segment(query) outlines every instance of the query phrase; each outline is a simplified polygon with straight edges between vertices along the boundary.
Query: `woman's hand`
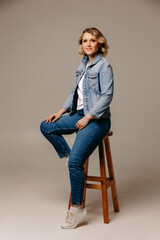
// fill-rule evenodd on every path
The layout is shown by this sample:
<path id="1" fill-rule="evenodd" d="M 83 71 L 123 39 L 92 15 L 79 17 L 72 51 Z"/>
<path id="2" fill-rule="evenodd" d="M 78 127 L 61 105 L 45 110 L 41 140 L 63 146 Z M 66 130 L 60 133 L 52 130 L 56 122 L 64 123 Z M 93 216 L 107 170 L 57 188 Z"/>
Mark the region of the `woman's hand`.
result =
<path id="1" fill-rule="evenodd" d="M 95 118 L 89 114 L 86 114 L 86 116 L 79 120 L 76 124 L 76 129 L 77 127 L 79 131 L 80 130 L 87 126 L 90 121 L 91 120 Z"/>
<path id="2" fill-rule="evenodd" d="M 60 118 L 62 114 L 66 112 L 66 110 L 62 108 L 63 109 L 61 109 L 56 113 L 51 114 L 51 115 L 44 120 L 47 124 L 49 122 L 50 124 L 52 120 L 53 123 L 56 121 Z"/>

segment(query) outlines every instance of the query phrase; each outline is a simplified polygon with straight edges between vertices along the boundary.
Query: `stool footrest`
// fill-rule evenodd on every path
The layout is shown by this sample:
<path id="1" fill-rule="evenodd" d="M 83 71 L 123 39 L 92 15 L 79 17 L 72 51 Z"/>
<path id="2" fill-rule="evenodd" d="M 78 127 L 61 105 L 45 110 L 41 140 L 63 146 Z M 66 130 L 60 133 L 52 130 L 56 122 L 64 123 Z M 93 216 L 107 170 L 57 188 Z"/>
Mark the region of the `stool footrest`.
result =
<path id="1" fill-rule="evenodd" d="M 85 186 L 87 188 L 94 189 L 101 190 L 101 185 L 99 184 L 94 184 L 86 183 Z"/>
<path id="2" fill-rule="evenodd" d="M 87 183 L 86 181 L 85 185 L 85 188 L 96 189 L 101 190 L 102 188 L 102 181 L 101 177 L 89 176 L 88 176 L 84 179 L 87 181 L 92 181 L 101 182 L 101 184 L 95 184 Z M 106 178 L 106 186 L 107 188 L 111 186 L 112 186 L 112 185 L 114 182 L 113 178 Z"/>
<path id="3" fill-rule="evenodd" d="M 87 176 L 84 178 L 88 181 L 92 181 L 101 182 L 102 181 L 101 177 L 95 176 Z"/>

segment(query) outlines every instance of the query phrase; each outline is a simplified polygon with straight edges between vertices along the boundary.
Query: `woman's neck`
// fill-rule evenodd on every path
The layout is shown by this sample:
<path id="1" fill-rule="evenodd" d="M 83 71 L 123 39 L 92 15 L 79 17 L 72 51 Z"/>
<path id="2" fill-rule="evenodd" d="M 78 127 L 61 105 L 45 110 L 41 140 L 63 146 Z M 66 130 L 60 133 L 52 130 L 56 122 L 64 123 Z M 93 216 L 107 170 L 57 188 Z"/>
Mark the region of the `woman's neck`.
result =
<path id="1" fill-rule="evenodd" d="M 87 56 L 89 57 L 89 61 L 88 64 L 91 64 L 98 54 L 98 53 L 93 56 Z"/>

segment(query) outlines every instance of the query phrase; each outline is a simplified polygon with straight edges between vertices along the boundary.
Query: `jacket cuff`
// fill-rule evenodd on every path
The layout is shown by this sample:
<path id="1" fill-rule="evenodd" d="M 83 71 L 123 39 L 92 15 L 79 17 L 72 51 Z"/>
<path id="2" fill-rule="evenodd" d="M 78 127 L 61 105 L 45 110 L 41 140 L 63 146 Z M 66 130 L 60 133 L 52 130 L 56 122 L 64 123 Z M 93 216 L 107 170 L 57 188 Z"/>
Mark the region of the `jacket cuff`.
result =
<path id="1" fill-rule="evenodd" d="M 99 118 L 97 114 L 91 109 L 88 113 L 96 119 L 98 119 Z"/>
<path id="2" fill-rule="evenodd" d="M 70 110 L 70 107 L 68 107 L 64 104 L 60 106 L 62 107 L 61 108 L 65 109 L 67 113 L 68 112 L 69 114 Z"/>

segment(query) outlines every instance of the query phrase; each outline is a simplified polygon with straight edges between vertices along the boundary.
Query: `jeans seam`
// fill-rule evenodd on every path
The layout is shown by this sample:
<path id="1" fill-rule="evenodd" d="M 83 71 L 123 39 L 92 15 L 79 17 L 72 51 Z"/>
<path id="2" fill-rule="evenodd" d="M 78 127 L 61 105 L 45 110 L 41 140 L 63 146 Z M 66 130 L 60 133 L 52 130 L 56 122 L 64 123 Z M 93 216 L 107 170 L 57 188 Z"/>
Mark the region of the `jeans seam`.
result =
<path id="1" fill-rule="evenodd" d="M 57 139 L 57 140 L 61 145 L 64 150 L 66 150 L 66 154 L 67 152 L 67 150 L 66 149 L 59 138 L 57 136 L 53 135 L 54 138 Z"/>
<path id="2" fill-rule="evenodd" d="M 80 200 L 80 191 L 81 185 L 81 181 L 79 181 L 77 195 L 76 201 L 76 205 L 79 205 L 80 203 L 80 201 L 77 201 L 79 198 Z M 79 178 L 81 178 L 81 174 L 79 172 Z M 78 198 L 78 199 L 77 199 L 77 198 Z"/>
<path id="3" fill-rule="evenodd" d="M 76 188 L 78 188 L 77 192 L 76 201 L 75 202 L 71 202 L 72 205 L 81 205 L 82 203 L 81 204 L 81 200 L 77 200 L 80 199 L 80 194 L 81 190 L 80 192 L 81 188 L 81 181 L 79 181 L 78 187 Z M 80 179 L 81 175 L 79 172 L 79 177 Z"/>

